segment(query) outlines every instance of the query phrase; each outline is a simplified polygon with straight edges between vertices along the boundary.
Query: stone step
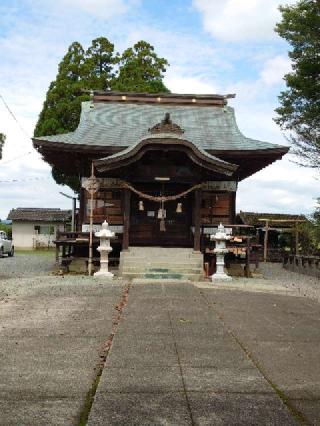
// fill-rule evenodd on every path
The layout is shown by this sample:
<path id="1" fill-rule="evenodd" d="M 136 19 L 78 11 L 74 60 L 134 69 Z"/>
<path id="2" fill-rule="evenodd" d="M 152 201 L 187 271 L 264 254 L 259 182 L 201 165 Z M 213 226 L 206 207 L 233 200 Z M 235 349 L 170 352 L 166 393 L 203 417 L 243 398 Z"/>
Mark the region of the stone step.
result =
<path id="1" fill-rule="evenodd" d="M 144 252 L 148 253 L 153 252 L 162 252 L 160 251 L 169 252 L 178 251 L 182 253 L 183 252 L 187 253 L 188 252 L 193 252 L 193 248 L 187 248 L 183 247 L 183 248 L 172 247 L 148 246 L 147 247 L 143 246 L 130 246 L 127 252 Z"/>
<path id="2" fill-rule="evenodd" d="M 146 254 L 140 253 L 129 253 L 125 252 L 125 253 L 121 252 L 121 257 L 125 259 L 140 259 L 151 258 L 149 259 L 155 258 L 172 259 L 170 258 L 180 259 L 184 259 L 199 260 L 203 258 L 202 254 L 195 253 L 191 253 L 187 254 L 177 252 L 173 252 L 169 254 L 159 253 L 144 253 Z"/>
<path id="3" fill-rule="evenodd" d="M 146 258 L 147 259 L 136 260 L 131 258 L 129 259 L 122 260 L 123 264 L 131 266 L 140 265 L 150 266 L 155 265 L 155 267 L 174 267 L 175 265 L 183 267 L 189 267 L 187 266 L 198 267 L 202 267 L 202 261 L 184 260 L 178 261 L 180 260 L 171 259 L 165 260 L 167 259 L 162 259 L 150 260 Z"/>
<path id="4" fill-rule="evenodd" d="M 183 267 L 179 265 L 175 266 L 169 268 L 164 265 L 160 267 L 152 265 L 153 266 L 131 266 L 125 265 L 123 269 L 123 272 L 130 273 L 142 272 L 151 273 L 180 273 L 184 274 L 189 273 L 202 273 L 202 267 L 195 267 L 193 268 L 189 266 Z"/>
<path id="5" fill-rule="evenodd" d="M 120 254 L 125 257 L 129 257 L 133 256 L 137 257 L 152 256 L 160 256 L 169 257 L 173 256 L 190 257 L 197 257 L 201 256 L 201 253 L 192 251 L 194 249 L 186 248 L 188 249 L 180 248 L 160 248 L 150 247 L 148 248 L 144 247 L 140 249 L 132 248 L 131 247 L 128 251 L 124 251 Z"/>
<path id="6" fill-rule="evenodd" d="M 123 278 L 132 279 L 130 280 L 139 278 L 143 279 L 166 280 L 174 279 L 175 280 L 183 280 L 198 281 L 202 279 L 203 279 L 203 274 L 195 273 L 197 274 L 184 274 L 169 272 L 171 273 L 151 273 L 145 272 L 135 273 L 131 273 L 123 272 L 122 275 Z"/>
<path id="7" fill-rule="evenodd" d="M 123 278 L 133 279 L 135 278 L 161 280 L 189 280 L 196 281 L 203 278 L 203 254 L 194 252 L 192 248 L 174 248 L 152 247 L 130 247 L 129 251 L 121 252 L 120 259 L 119 272 Z"/>

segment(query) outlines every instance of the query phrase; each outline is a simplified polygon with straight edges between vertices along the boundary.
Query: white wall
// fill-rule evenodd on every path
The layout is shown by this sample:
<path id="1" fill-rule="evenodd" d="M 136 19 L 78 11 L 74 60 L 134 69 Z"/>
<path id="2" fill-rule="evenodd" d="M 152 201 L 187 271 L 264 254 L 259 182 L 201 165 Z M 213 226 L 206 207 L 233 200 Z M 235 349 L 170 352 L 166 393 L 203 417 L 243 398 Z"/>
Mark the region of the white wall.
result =
<path id="1" fill-rule="evenodd" d="M 38 245 L 48 247 L 48 242 L 50 247 L 54 247 L 53 241 L 56 237 L 56 232 L 58 228 L 62 232 L 64 228 L 63 224 L 54 224 L 55 231 L 53 235 L 37 234 L 34 228 L 38 225 L 53 225 L 47 222 L 20 222 L 12 221 L 12 235 L 14 247 L 18 249 L 34 249 Z"/>

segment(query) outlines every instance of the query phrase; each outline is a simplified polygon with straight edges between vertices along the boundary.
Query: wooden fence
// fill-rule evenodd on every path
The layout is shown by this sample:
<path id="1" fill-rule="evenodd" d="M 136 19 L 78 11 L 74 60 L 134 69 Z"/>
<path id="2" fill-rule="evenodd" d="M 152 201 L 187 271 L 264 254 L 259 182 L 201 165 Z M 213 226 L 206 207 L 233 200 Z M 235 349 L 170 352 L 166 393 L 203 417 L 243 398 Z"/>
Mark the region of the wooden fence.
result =
<path id="1" fill-rule="evenodd" d="M 287 270 L 315 277 L 320 278 L 320 256 L 312 256 L 294 255 L 290 255 L 283 258 L 283 267 Z"/>

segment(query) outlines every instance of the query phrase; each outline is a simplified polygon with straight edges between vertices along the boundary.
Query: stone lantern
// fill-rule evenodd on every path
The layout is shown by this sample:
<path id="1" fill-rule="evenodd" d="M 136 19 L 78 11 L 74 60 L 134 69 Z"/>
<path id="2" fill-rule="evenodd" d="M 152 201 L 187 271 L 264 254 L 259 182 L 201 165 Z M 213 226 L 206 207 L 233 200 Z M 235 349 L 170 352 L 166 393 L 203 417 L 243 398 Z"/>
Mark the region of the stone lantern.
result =
<path id="1" fill-rule="evenodd" d="M 224 226 L 220 222 L 220 224 L 216 233 L 210 236 L 210 240 L 215 242 L 215 247 L 214 252 L 216 255 L 216 273 L 211 276 L 212 282 L 219 280 L 230 281 L 232 278 L 225 273 L 224 270 L 225 265 L 224 258 L 225 254 L 228 253 L 228 249 L 226 247 L 226 241 L 230 240 L 232 237 L 226 233 Z"/>
<path id="2" fill-rule="evenodd" d="M 110 239 L 116 235 L 108 228 L 108 224 L 105 219 L 102 225 L 102 229 L 94 234 L 95 236 L 100 238 L 100 244 L 97 249 L 100 253 L 100 270 L 94 273 L 94 276 L 100 276 L 105 277 L 111 279 L 115 275 L 108 270 L 108 256 L 112 249 L 110 245 Z"/>

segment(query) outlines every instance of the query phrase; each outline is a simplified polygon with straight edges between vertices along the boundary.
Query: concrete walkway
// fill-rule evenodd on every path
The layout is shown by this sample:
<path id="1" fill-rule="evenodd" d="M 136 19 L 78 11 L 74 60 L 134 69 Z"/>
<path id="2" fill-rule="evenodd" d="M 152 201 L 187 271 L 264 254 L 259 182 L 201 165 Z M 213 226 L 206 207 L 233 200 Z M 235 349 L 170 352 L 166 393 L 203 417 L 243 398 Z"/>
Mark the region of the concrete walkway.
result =
<path id="1" fill-rule="evenodd" d="M 88 422 L 88 426 L 103 425 L 273 425 L 320 424 L 320 306 L 311 300 L 281 295 L 195 288 L 192 284 L 170 284 L 136 285 L 129 290 L 129 301 L 119 325 L 96 394 Z"/>
<path id="2" fill-rule="evenodd" d="M 104 352 L 104 346 L 112 334 L 113 322 L 119 312 L 114 307 L 119 303 L 124 286 L 116 283 L 112 284 L 89 278 L 79 277 L 43 277 L 4 281 L 0 281 L 0 426 L 55 426 L 78 425 L 80 414 L 85 410 L 88 394 L 96 377 L 100 354 Z"/>
<path id="3" fill-rule="evenodd" d="M 197 287 L 189 283 L 132 285 L 126 298 L 126 283 L 118 282 L 109 283 L 86 277 L 55 277 L 41 276 L 16 280 L 0 281 L 0 426 L 7 426 L 130 425 L 267 425 L 320 424 L 320 306 L 316 301 L 287 294 L 276 286 L 256 293 L 254 283 L 241 289 L 227 290 L 210 286 Z M 100 369 L 106 356 L 106 364 L 100 377 Z"/>

